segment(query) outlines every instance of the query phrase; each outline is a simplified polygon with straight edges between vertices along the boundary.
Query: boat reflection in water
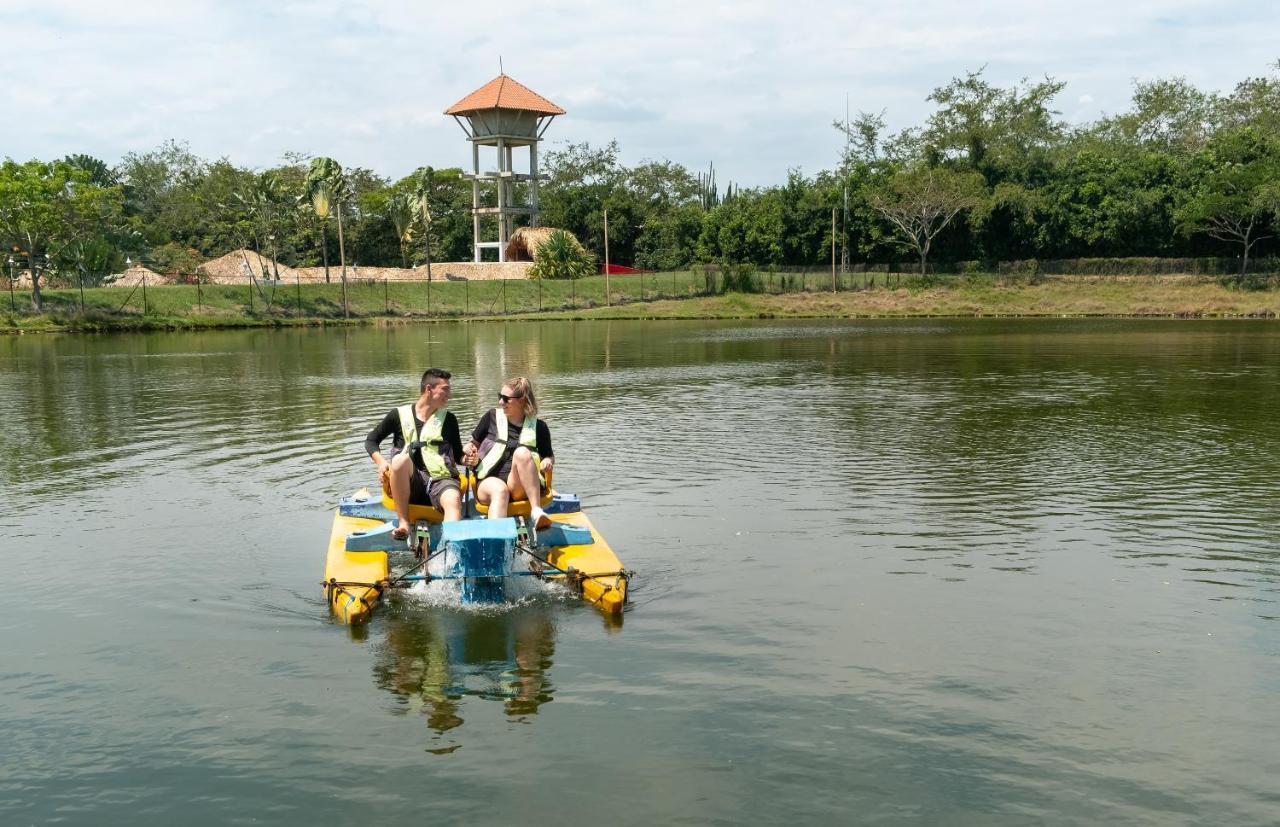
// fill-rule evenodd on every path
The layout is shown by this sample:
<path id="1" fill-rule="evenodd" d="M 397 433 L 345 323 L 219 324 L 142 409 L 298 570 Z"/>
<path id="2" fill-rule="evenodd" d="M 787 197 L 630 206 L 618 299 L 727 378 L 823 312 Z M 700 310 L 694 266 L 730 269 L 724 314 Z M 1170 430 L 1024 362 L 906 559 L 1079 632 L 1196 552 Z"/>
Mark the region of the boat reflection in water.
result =
<path id="1" fill-rule="evenodd" d="M 376 682 L 402 700 L 406 713 L 420 708 L 438 738 L 463 724 L 463 707 L 468 696 L 503 702 L 507 716 L 519 718 L 536 714 L 541 705 L 552 700 L 554 688 L 546 673 L 552 664 L 555 630 L 550 607 L 533 603 L 492 611 L 467 611 L 456 609 L 404 607 L 388 613 L 386 642 L 379 647 L 374 666 Z M 430 751 L 450 752 L 458 748 L 457 744 Z"/>

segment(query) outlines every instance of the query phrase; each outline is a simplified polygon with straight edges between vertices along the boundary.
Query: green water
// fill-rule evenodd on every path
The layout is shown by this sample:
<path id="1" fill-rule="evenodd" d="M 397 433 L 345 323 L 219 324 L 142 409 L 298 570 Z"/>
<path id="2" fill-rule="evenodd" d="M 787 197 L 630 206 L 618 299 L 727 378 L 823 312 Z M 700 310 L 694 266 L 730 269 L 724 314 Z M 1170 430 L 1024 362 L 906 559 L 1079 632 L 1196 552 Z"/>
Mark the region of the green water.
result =
<path id="1" fill-rule="evenodd" d="M 1280 812 L 1280 604 L 1280 327 L 1273 323 L 931 320 L 914 322 L 677 322 L 461 324 L 358 330 L 0 338 L 0 563 L 7 594 L 0 606 L 0 824 L 469 823 L 763 824 L 816 822 L 1274 824 Z M 432 363 L 454 370 L 455 410 L 467 429 L 510 373 L 533 376 L 556 446 L 558 488 L 576 492 L 626 565 L 639 573 L 621 625 L 552 590 L 500 612 L 478 613 L 416 594 L 399 596 L 358 633 L 328 621 L 319 586 L 334 501 L 373 478 L 362 436 L 392 406 L 413 397 L 416 374 Z"/>

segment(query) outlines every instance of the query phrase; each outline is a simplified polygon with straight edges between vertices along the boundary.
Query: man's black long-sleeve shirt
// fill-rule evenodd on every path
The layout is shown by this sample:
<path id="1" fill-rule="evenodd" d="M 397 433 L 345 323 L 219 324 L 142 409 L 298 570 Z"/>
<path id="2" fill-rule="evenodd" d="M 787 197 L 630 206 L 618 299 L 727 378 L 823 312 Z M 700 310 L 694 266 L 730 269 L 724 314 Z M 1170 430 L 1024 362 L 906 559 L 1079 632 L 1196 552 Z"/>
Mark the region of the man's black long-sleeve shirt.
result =
<path id="1" fill-rule="evenodd" d="M 381 443 L 389 436 L 393 438 L 393 446 L 398 450 L 404 450 L 404 440 L 401 430 L 398 408 L 393 408 L 375 428 L 366 437 L 364 447 L 370 455 L 380 450 Z M 442 428 L 443 443 L 440 447 L 440 453 L 446 460 L 455 464 L 460 461 L 462 454 L 462 447 L 457 417 L 452 412 L 447 410 Z M 425 421 L 418 419 L 415 407 L 414 418 L 418 432 L 421 433 Z M 421 457 L 416 451 L 412 458 L 416 467 L 421 467 Z"/>

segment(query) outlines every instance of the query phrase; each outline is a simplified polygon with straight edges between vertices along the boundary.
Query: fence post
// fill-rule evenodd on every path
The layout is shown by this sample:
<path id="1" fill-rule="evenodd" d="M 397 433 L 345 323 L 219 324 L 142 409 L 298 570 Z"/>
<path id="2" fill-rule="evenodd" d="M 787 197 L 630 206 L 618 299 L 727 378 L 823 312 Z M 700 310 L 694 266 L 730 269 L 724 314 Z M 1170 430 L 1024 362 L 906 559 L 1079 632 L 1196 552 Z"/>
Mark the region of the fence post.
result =
<path id="1" fill-rule="evenodd" d="M 146 276 L 144 271 L 142 282 L 143 301 L 144 303 L 143 314 L 144 316 L 148 314 L 148 306 L 146 286 Z"/>
<path id="2" fill-rule="evenodd" d="M 609 278 L 610 274 L 609 247 L 609 238 L 607 209 L 603 211 L 604 219 L 604 252 L 605 264 L 604 269 L 605 283 L 605 292 L 606 306 L 610 306 L 610 283 Z"/>
<path id="3" fill-rule="evenodd" d="M 465 280 L 464 308 L 464 315 L 469 315 L 469 278 Z"/>
<path id="4" fill-rule="evenodd" d="M 832 275 L 832 293 L 836 292 L 836 212 L 835 207 L 832 210 Z"/>
<path id="5" fill-rule="evenodd" d="M 389 298 L 387 277 L 384 276 L 383 280 L 384 286 L 384 315 L 389 315 Z"/>

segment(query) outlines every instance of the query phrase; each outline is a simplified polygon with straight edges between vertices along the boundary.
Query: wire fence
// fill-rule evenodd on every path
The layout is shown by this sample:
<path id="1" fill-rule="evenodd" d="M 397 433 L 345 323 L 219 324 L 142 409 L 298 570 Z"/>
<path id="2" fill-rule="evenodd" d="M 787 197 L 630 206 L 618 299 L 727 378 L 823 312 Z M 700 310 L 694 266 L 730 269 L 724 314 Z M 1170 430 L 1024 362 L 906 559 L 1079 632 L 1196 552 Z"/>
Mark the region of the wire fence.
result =
<path id="1" fill-rule="evenodd" d="M 1096 280 L 1142 279 L 1162 282 L 1174 278 L 1237 283 L 1252 289 L 1280 288 L 1280 259 L 1259 259 L 1244 277 L 1238 276 L 1239 262 L 1229 259 L 1075 259 L 1071 260 L 945 264 L 921 277 L 918 266 L 891 263 L 854 265 L 844 272 L 821 266 L 758 269 L 748 265 L 699 265 L 687 270 L 589 277 L 575 280 L 462 280 L 350 279 L 328 283 L 255 280 L 239 284 L 209 284 L 193 276 L 178 276 L 179 283 L 149 283 L 145 278 L 130 286 L 86 287 L 56 283 L 41 289 L 45 313 L 95 315 L 139 314 L 172 317 L 211 317 L 246 314 L 258 317 L 426 316 L 431 317 L 477 317 L 583 309 L 651 301 L 704 297 L 729 292 L 772 294 L 840 292 L 956 285 L 963 283 L 1024 284 L 1073 279 Z M 33 315 L 31 291 L 9 282 L 8 313 L 12 316 Z"/>

